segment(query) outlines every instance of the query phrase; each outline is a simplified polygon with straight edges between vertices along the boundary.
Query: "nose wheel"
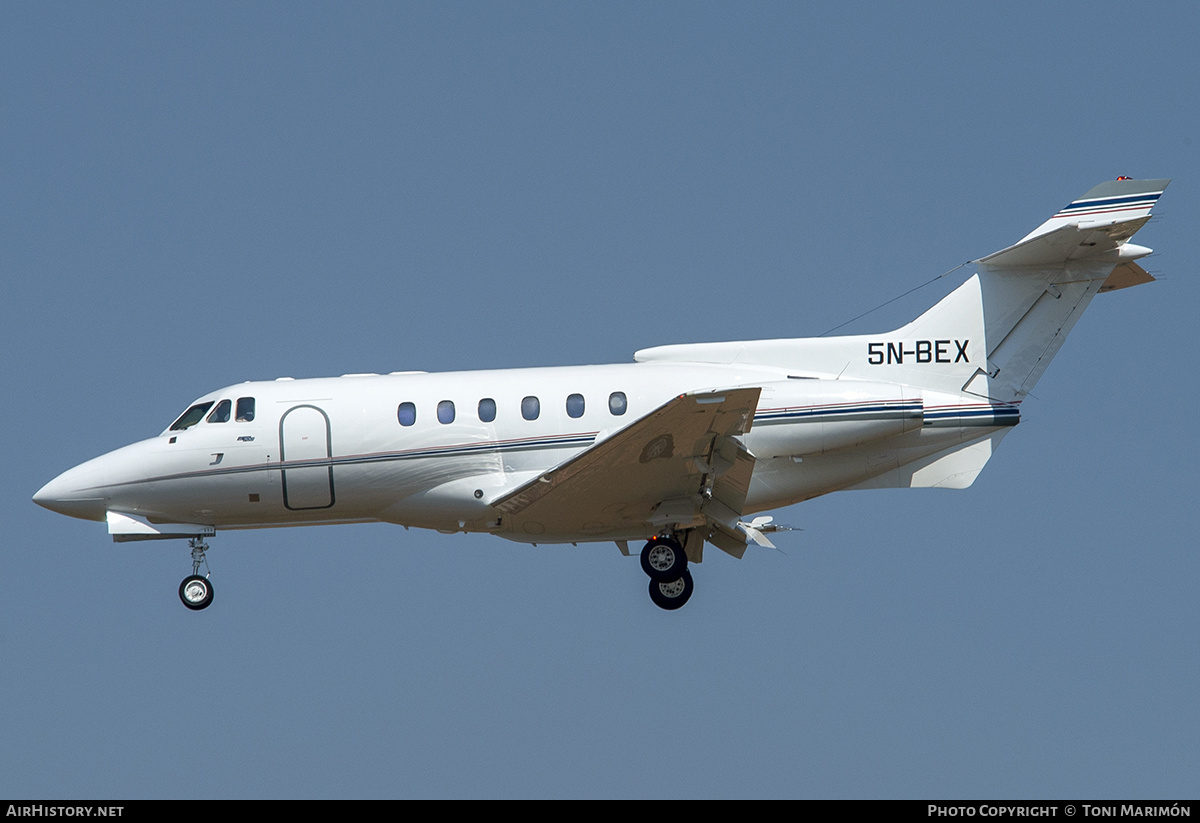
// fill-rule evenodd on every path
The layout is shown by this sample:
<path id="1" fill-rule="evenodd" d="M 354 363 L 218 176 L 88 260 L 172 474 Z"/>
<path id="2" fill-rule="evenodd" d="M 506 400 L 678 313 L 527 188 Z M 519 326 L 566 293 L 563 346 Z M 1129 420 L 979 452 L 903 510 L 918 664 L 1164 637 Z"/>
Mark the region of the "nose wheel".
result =
<path id="1" fill-rule="evenodd" d="M 181 583 L 179 589 L 179 597 L 186 608 L 193 610 L 202 610 L 212 603 L 213 596 L 213 587 L 208 578 L 209 573 L 205 553 L 209 547 L 202 538 L 194 538 L 189 540 L 193 563 L 193 574 L 185 578 Z M 201 576 L 200 569 L 203 564 L 207 573 Z"/>
<path id="2" fill-rule="evenodd" d="M 650 577 L 649 594 L 653 603 L 665 610 L 674 610 L 683 606 L 691 596 L 694 586 L 691 575 L 687 568 L 687 556 L 680 542 L 672 536 L 659 536 L 650 539 L 642 550 L 641 562 L 644 572 Z"/>
<path id="3" fill-rule="evenodd" d="M 212 586 L 207 578 L 197 575 L 193 575 L 184 579 L 181 584 L 179 590 L 180 599 L 187 608 L 194 610 L 200 610 L 205 608 L 212 602 L 213 594 Z"/>

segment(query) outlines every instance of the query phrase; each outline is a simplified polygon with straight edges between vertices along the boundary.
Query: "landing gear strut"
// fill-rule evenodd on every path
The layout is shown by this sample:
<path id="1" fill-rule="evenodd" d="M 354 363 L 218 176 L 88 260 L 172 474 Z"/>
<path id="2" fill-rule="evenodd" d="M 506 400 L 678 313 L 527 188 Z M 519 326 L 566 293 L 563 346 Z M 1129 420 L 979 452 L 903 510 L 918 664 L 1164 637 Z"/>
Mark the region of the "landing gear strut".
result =
<path id="1" fill-rule="evenodd" d="M 207 566 L 205 555 L 208 547 L 203 538 L 194 538 L 189 540 L 193 563 L 193 574 L 184 579 L 179 588 L 179 596 L 184 605 L 191 610 L 202 610 L 212 603 L 213 595 L 213 589 L 206 573 L 203 577 L 199 574 L 201 565 Z"/>
<path id="2" fill-rule="evenodd" d="M 649 592 L 652 601 L 658 606 L 666 610 L 675 610 L 684 605 L 690 597 L 694 587 L 692 578 L 687 568 L 687 556 L 679 540 L 672 536 L 657 536 L 649 540 L 641 552 L 641 562 L 643 570 L 650 577 Z"/>

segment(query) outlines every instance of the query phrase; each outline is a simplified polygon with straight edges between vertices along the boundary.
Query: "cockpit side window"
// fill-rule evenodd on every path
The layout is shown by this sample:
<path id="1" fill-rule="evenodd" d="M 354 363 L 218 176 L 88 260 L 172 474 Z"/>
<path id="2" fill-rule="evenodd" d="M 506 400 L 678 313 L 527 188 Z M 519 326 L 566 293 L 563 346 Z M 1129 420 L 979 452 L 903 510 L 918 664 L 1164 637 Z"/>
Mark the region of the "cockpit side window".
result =
<path id="1" fill-rule="evenodd" d="M 229 421 L 231 414 L 232 404 L 230 400 L 226 399 L 219 402 L 207 418 L 207 423 L 223 423 Z"/>
<path id="2" fill-rule="evenodd" d="M 255 414 L 255 398 L 251 397 L 242 397 L 237 400 L 236 422 L 250 422 L 254 420 Z"/>
<path id="3" fill-rule="evenodd" d="M 170 431 L 183 431 L 199 423 L 207 411 L 213 405 L 213 401 L 203 403 L 199 403 L 191 407 L 170 426 Z"/>

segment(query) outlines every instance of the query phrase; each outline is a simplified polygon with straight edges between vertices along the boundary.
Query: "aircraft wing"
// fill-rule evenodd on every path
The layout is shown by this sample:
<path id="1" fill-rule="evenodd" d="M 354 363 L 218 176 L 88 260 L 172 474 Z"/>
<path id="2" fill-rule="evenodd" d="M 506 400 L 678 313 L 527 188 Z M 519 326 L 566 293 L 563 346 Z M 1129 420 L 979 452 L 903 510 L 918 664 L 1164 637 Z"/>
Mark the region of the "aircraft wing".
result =
<path id="1" fill-rule="evenodd" d="M 683 394 L 542 475 L 490 503 L 505 520 L 528 535 L 546 534 L 548 539 L 573 535 L 611 535 L 618 532 L 649 536 L 666 526 L 685 528 L 710 522 L 736 531 L 736 520 L 743 506 L 755 458 L 734 438 L 750 430 L 761 390 L 757 387 Z"/>

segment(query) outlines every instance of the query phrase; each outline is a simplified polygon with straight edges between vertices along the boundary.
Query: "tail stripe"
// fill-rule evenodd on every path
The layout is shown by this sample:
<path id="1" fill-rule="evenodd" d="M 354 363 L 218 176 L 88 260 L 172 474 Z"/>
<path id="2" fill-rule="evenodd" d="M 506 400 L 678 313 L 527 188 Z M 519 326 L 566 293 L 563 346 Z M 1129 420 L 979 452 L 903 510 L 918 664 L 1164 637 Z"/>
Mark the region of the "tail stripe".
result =
<path id="1" fill-rule="evenodd" d="M 1091 216 L 1099 214 L 1116 213 L 1134 210 L 1144 210 L 1152 207 L 1163 192 L 1155 192 L 1115 198 L 1102 198 L 1074 201 L 1057 213 L 1054 217 L 1083 216 Z"/>

